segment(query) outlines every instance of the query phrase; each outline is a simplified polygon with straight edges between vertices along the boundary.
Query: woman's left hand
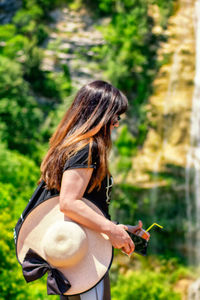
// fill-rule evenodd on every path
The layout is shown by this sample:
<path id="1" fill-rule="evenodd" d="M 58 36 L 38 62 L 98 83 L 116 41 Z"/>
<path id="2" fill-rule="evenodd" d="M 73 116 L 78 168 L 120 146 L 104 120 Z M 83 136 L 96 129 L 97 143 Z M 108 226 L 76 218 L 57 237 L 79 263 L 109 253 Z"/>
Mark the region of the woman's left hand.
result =
<path id="1" fill-rule="evenodd" d="M 139 220 L 138 225 L 132 226 L 134 225 L 125 225 L 128 227 L 128 231 L 135 234 L 139 232 L 140 230 L 141 229 L 142 229 L 143 224 L 141 220 Z"/>
<path id="2" fill-rule="evenodd" d="M 140 235 L 140 231 L 143 230 L 142 227 L 143 225 L 141 220 L 139 220 L 138 225 L 134 226 L 130 225 L 125 225 L 128 227 L 128 231 L 137 235 Z M 144 232 L 146 233 L 146 237 L 143 237 L 148 240 L 149 240 L 150 236 L 149 232 Z"/>

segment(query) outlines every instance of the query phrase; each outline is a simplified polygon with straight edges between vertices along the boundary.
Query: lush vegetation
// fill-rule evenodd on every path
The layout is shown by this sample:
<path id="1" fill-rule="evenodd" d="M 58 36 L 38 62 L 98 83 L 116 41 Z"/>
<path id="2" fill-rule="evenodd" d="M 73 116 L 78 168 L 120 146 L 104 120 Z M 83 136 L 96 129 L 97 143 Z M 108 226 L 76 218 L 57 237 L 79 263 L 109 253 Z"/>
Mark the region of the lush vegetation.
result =
<path id="1" fill-rule="evenodd" d="M 42 66 L 43 56 L 41 45 L 48 36 L 48 22 L 50 18 L 48 15 L 49 10 L 53 9 L 57 3 L 56 1 L 40 1 L 34 0 L 32 1 L 23 1 L 23 7 L 17 12 L 13 18 L 12 23 L 0 26 L 0 94 L 1 100 L 0 107 L 1 129 L 1 137 L 4 143 L 6 143 L 9 149 L 15 149 L 24 154 L 29 156 L 39 163 L 43 154 L 41 145 L 47 142 L 51 132 L 49 124 L 45 127 L 45 120 L 51 111 L 53 111 L 71 91 L 71 82 L 67 70 L 67 66 L 64 66 L 58 77 L 53 71 L 43 70 Z"/>
<path id="2" fill-rule="evenodd" d="M 13 229 L 22 211 L 33 192 L 39 177 L 39 166 L 48 146 L 48 141 L 55 127 L 69 103 L 66 98 L 74 90 L 67 65 L 63 65 L 63 69 L 57 74 L 53 71 L 43 70 L 43 52 L 44 42 L 48 36 L 50 29 L 48 25 L 51 20 L 49 13 L 52 9 L 62 5 L 68 5 L 72 9 L 78 9 L 84 5 L 93 12 L 95 20 L 104 16 L 110 17 L 109 25 L 97 27 L 103 34 L 106 41 L 104 47 L 93 47 L 94 59 L 105 73 L 105 79 L 109 79 L 112 83 L 125 92 L 131 101 L 127 119 L 122 127 L 119 135 L 115 141 L 115 149 L 120 157 L 115 165 L 116 170 L 124 175 L 124 180 L 114 188 L 113 217 L 127 224 L 139 218 L 144 220 L 146 226 L 155 221 L 157 215 L 162 216 L 162 225 L 168 228 L 164 235 L 157 231 L 151 242 L 154 253 L 162 253 L 166 255 L 168 263 L 160 258 L 153 263 L 144 259 L 138 268 L 133 262 L 137 260 L 137 256 L 123 264 L 117 263 L 117 258 L 113 265 L 111 275 L 113 299 L 131 299 L 131 294 L 135 295 L 135 299 L 180 299 L 180 295 L 173 290 L 173 285 L 181 278 L 191 277 L 191 273 L 181 265 L 185 258 L 179 257 L 181 261 L 173 263 L 172 256 L 178 255 L 178 244 L 182 243 L 184 228 L 184 212 L 181 219 L 171 223 L 169 211 L 169 204 L 171 211 L 183 210 L 183 203 L 177 203 L 176 184 L 182 182 L 184 176 L 181 170 L 175 170 L 170 165 L 168 174 L 159 174 L 160 178 L 168 179 L 169 184 L 159 191 L 160 204 L 154 213 L 155 220 L 150 215 L 150 201 L 149 190 L 142 189 L 126 184 L 126 173 L 132 166 L 130 158 L 137 152 L 137 148 L 143 144 L 149 126 L 144 105 L 152 91 L 151 83 L 163 62 L 157 61 L 157 52 L 160 42 L 166 38 L 161 35 L 155 35 L 152 31 L 154 21 L 148 12 L 149 6 L 155 4 L 160 8 L 161 18 L 161 26 L 166 29 L 168 18 L 173 11 L 175 1 L 155 0 L 128 0 L 124 1 L 106 0 L 86 1 L 76 0 L 72 1 L 56 0 L 23 0 L 23 7 L 17 11 L 10 24 L 0 25 L 0 180 L 0 230 L 0 300 L 7 299 L 48 299 L 46 292 L 45 279 L 38 282 L 29 284 L 28 290 L 22 275 L 20 267 L 16 260 L 13 237 Z M 177 234 L 171 236 L 172 231 Z"/>

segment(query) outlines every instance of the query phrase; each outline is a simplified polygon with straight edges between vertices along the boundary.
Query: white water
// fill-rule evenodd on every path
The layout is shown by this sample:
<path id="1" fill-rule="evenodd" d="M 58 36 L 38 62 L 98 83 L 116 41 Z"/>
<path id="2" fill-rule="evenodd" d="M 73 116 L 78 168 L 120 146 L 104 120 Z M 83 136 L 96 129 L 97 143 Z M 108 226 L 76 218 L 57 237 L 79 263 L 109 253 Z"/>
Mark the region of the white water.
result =
<path id="1" fill-rule="evenodd" d="M 194 92 L 192 102 L 191 122 L 190 135 L 190 145 L 189 150 L 187 155 L 186 176 L 186 192 L 187 214 L 187 218 L 188 222 L 187 227 L 187 233 L 186 237 L 187 239 L 188 259 L 189 263 L 194 265 L 199 266 L 200 262 L 200 0 L 197 0 L 195 4 L 195 10 L 194 23 L 196 42 L 196 69 L 194 83 Z"/>

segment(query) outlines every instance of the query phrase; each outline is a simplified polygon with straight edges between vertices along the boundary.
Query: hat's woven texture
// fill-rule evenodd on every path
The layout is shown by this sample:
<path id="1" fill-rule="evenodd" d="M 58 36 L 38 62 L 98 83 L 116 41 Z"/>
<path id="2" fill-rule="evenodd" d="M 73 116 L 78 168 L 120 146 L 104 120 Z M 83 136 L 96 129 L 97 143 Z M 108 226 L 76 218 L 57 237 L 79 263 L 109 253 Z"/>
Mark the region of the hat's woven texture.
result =
<path id="1" fill-rule="evenodd" d="M 71 288 L 66 293 L 66 295 L 72 295 L 84 292 L 91 288 L 101 280 L 108 270 L 112 261 L 112 246 L 107 236 L 105 235 L 89 229 L 74 222 L 64 215 L 59 208 L 59 196 L 48 199 L 33 209 L 26 218 L 20 230 L 17 241 L 17 255 L 20 262 L 22 263 L 27 252 L 31 248 L 51 265 L 61 271 L 71 284 Z M 91 202 L 86 199 L 82 199 L 84 202 L 99 214 L 103 215 L 101 211 Z"/>

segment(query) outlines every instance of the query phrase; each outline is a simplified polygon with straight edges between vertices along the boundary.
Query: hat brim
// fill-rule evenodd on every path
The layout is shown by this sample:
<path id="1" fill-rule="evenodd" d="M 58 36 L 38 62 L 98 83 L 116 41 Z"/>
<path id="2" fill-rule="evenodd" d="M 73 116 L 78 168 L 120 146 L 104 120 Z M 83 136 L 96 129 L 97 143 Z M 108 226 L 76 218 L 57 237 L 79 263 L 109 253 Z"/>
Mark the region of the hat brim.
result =
<path id="1" fill-rule="evenodd" d="M 88 250 L 83 260 L 80 261 L 77 265 L 70 267 L 57 267 L 57 269 L 61 271 L 71 284 L 71 288 L 64 295 L 73 295 L 80 294 L 89 290 L 95 286 L 105 275 L 109 269 L 111 265 L 113 257 L 113 247 L 107 235 L 103 234 L 82 226 L 87 236 L 88 246 Z M 43 249 L 42 242 L 43 237 L 50 225 L 59 220 L 66 222 L 73 221 L 61 212 L 59 208 L 59 196 L 55 196 L 41 203 L 28 214 L 20 229 L 16 245 L 16 250 L 19 262 L 22 264 L 23 261 L 27 252 L 30 248 L 40 255 L 43 259 L 48 260 L 45 256 L 45 253 Z M 90 201 L 84 198 L 82 200 L 98 214 L 103 215 L 100 209 Z"/>

